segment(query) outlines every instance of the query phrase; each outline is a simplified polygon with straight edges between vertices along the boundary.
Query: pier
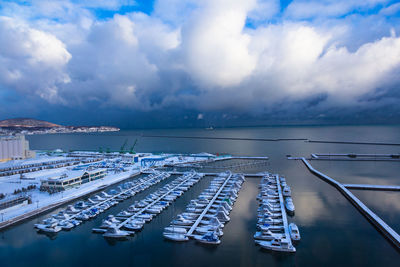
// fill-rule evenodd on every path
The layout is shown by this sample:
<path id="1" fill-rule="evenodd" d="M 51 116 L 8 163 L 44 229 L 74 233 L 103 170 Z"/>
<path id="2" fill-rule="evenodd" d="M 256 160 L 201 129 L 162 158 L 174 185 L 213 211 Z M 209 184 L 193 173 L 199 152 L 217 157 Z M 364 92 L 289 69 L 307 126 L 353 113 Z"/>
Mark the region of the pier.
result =
<path id="1" fill-rule="evenodd" d="M 282 191 L 281 183 L 279 177 L 279 175 L 275 175 L 276 180 L 277 182 L 277 186 L 280 203 L 280 206 L 282 217 L 284 232 L 285 236 L 288 241 L 291 245 L 291 238 L 289 233 L 289 229 L 286 211 L 285 207 L 284 202 Z"/>
<path id="2" fill-rule="evenodd" d="M 191 173 L 184 176 L 180 177 L 168 184 L 170 185 L 175 183 L 173 182 L 179 181 L 179 183 L 175 185 L 171 188 L 165 193 L 162 194 L 156 198 L 147 205 L 136 212 L 132 215 L 126 218 L 120 223 L 116 225 L 116 229 L 120 229 L 121 228 L 128 223 L 132 221 L 154 205 L 158 202 L 162 200 L 167 196 L 171 194 L 172 192 L 188 182 L 188 181 L 192 179 L 196 176 L 199 176 L 199 178 L 196 182 L 196 183 L 204 176 L 197 174 L 199 173 Z M 94 228 L 93 231 L 98 233 L 104 232 L 102 233 L 106 232 L 106 229 L 100 229 Z M 183 182 L 178 180 L 181 179 L 184 178 Z M 172 202 L 173 201 L 167 200 L 168 202 Z M 186 191 L 190 188 L 186 188 L 188 189 L 182 191 Z"/>
<path id="3" fill-rule="evenodd" d="M 199 216 L 194 223 L 190 228 L 186 235 L 190 237 L 194 234 L 193 233 L 205 215 L 218 197 L 226 185 L 232 177 L 232 173 L 229 173 L 229 175 L 226 179 L 224 183 L 221 185 L 219 189 L 200 215 Z"/>
<path id="4" fill-rule="evenodd" d="M 306 166 L 312 173 L 333 186 L 349 200 L 369 221 L 395 246 L 400 250 L 400 235 L 396 232 L 388 225 L 378 216 L 373 212 L 361 201 L 346 188 L 346 186 L 338 182 L 332 178 L 324 174 L 313 168 L 309 162 L 304 158 L 300 158 Z"/>

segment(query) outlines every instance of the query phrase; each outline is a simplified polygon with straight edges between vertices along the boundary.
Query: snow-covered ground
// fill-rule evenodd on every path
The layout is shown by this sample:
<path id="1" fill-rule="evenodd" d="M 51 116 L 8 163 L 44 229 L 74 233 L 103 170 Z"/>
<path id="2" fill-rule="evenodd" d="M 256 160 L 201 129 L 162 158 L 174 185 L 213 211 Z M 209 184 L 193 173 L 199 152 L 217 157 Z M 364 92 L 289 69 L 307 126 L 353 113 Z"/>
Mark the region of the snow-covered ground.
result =
<path id="1" fill-rule="evenodd" d="M 0 169 L 10 167 L 14 167 L 24 165 L 42 163 L 55 161 L 66 160 L 70 160 L 73 158 L 67 158 L 63 156 L 50 156 L 45 154 L 42 154 L 38 155 L 34 158 L 27 159 L 21 160 L 12 160 L 5 162 L 1 162 L 0 165 Z"/>
<path id="2" fill-rule="evenodd" d="M 80 197 L 96 190 L 100 187 L 105 187 L 122 181 L 132 176 L 140 173 L 140 162 L 136 163 L 127 163 L 121 159 L 119 154 L 115 154 L 115 158 L 110 159 L 106 159 L 100 163 L 108 163 L 113 166 L 114 162 L 120 159 L 125 171 L 116 173 L 113 168 L 109 168 L 109 172 L 104 178 L 87 183 L 71 188 L 59 193 L 51 194 L 47 192 L 39 191 L 40 184 L 40 180 L 47 177 L 56 176 L 63 173 L 70 173 L 75 166 L 64 167 L 53 169 L 47 169 L 24 174 L 26 179 L 20 180 L 20 174 L 16 175 L 0 177 L 0 193 L 7 194 L 8 198 L 17 189 L 26 188 L 30 185 L 36 185 L 37 188 L 26 193 L 32 198 L 32 204 L 12 209 L 0 211 L 4 221 L 9 220 L 24 214 L 53 204 L 60 203 Z M 208 155 L 203 154 L 197 158 L 196 155 L 173 155 L 169 154 L 153 155 L 148 153 L 143 155 L 140 159 L 149 158 L 164 158 L 164 160 L 154 162 L 155 166 L 161 166 L 181 163 L 198 162 L 208 160 Z M 17 164 L 28 164 L 49 161 L 71 159 L 64 156 L 44 156 L 37 159 L 22 160 Z M 96 162 L 91 165 L 100 164 Z M 89 154 L 91 152 L 84 152 Z"/>

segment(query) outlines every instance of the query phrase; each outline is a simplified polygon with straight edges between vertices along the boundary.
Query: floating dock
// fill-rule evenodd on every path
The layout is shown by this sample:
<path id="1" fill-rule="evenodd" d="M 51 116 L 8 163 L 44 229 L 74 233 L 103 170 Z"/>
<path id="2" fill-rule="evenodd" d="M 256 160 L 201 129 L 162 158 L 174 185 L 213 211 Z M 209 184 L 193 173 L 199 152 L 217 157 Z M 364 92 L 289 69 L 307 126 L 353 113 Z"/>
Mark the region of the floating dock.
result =
<path id="1" fill-rule="evenodd" d="M 229 175 L 222 185 L 221 185 L 219 189 L 215 194 L 214 196 L 202 212 L 191 227 L 190 228 L 186 235 L 186 236 L 191 237 L 193 236 L 193 233 L 203 218 L 218 197 L 226 185 L 232 177 L 232 173 L 229 173 Z"/>

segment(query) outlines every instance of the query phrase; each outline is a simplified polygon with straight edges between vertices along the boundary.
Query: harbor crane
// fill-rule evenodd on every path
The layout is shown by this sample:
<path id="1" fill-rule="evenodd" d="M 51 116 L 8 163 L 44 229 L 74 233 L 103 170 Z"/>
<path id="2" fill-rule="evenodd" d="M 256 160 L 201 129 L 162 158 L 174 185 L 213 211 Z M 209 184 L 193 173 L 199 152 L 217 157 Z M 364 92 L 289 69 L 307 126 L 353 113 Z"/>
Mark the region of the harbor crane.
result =
<path id="1" fill-rule="evenodd" d="M 138 139 L 136 138 L 133 145 L 131 147 L 129 153 L 132 154 L 136 154 L 136 151 L 135 153 L 134 149 L 137 143 Z"/>
<path id="2" fill-rule="evenodd" d="M 127 146 L 128 139 L 125 139 L 124 143 L 123 144 L 120 149 L 120 154 L 123 154 L 125 150 L 126 144 Z"/>

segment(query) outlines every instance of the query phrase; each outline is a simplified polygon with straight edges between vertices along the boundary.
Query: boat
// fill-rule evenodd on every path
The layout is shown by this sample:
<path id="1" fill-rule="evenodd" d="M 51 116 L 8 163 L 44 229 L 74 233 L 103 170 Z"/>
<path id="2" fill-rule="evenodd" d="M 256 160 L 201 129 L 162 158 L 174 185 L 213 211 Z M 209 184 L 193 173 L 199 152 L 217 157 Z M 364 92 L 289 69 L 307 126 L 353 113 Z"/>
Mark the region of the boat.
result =
<path id="1" fill-rule="evenodd" d="M 90 216 L 88 214 L 84 213 L 81 213 L 77 215 L 76 214 L 75 218 L 82 221 L 85 221 L 90 219 Z"/>
<path id="2" fill-rule="evenodd" d="M 189 239 L 185 234 L 177 233 L 163 232 L 163 234 L 164 238 L 172 241 L 177 241 L 181 242 L 184 241 L 188 241 Z"/>
<path id="3" fill-rule="evenodd" d="M 38 225 L 37 227 L 39 231 L 47 233 L 56 233 L 62 230 L 62 228 L 61 227 L 56 224 L 58 223 L 52 223 L 54 224 L 43 225 L 45 224 L 41 225 Z"/>
<path id="4" fill-rule="evenodd" d="M 74 209 L 78 209 L 82 210 L 80 209 L 85 209 L 89 207 L 89 205 L 88 205 L 83 201 L 77 201 L 79 202 L 75 203 L 74 207 L 76 208 Z"/>
<path id="5" fill-rule="evenodd" d="M 289 230 L 290 236 L 293 241 L 299 241 L 300 239 L 300 235 L 299 230 L 296 224 L 294 223 L 290 223 L 289 226 Z"/>
<path id="6" fill-rule="evenodd" d="M 70 218 L 70 216 L 66 213 L 65 213 L 62 211 L 57 214 L 53 214 L 52 216 L 56 219 L 62 220 L 66 220 Z"/>
<path id="7" fill-rule="evenodd" d="M 211 231 L 201 236 L 195 236 L 195 239 L 199 242 L 206 244 L 210 244 L 217 245 L 221 243 L 218 236 L 214 231 Z"/>
<path id="8" fill-rule="evenodd" d="M 291 195 L 291 190 L 289 186 L 284 186 L 282 192 L 283 196 L 288 197 L 292 196 Z"/>
<path id="9" fill-rule="evenodd" d="M 196 228 L 195 231 L 200 234 L 204 234 L 208 232 L 213 231 L 219 236 L 222 236 L 223 234 L 223 232 L 220 227 L 210 226 L 211 225 L 207 225 L 205 226 L 201 226 Z"/>
<path id="10" fill-rule="evenodd" d="M 172 226 L 165 227 L 164 230 L 165 233 L 173 233 L 186 234 L 187 232 L 187 230 L 186 229 L 181 227 L 177 227 L 172 225 Z"/>
<path id="11" fill-rule="evenodd" d="M 133 215 L 134 214 L 126 211 L 122 211 L 115 216 L 120 217 L 129 217 Z"/>
<path id="12" fill-rule="evenodd" d="M 296 252 L 296 251 L 295 247 L 291 244 L 291 242 L 285 239 L 277 239 L 277 238 L 270 241 L 257 241 L 257 245 L 258 243 L 262 248 L 275 251 L 284 252 Z"/>
<path id="13" fill-rule="evenodd" d="M 274 233 L 268 230 L 269 231 L 259 231 L 254 234 L 254 239 L 259 240 L 264 240 L 271 241 L 276 238 L 284 238 L 284 234 L 280 233 Z"/>
<path id="14" fill-rule="evenodd" d="M 172 224 L 177 225 L 186 225 L 188 226 L 193 224 L 194 222 L 194 220 L 187 219 L 182 216 L 183 215 L 178 215 L 178 218 L 172 221 Z"/>
<path id="15" fill-rule="evenodd" d="M 287 197 L 286 199 L 285 197 L 285 207 L 288 212 L 289 215 L 293 215 L 295 211 L 295 207 L 293 203 L 293 201 L 291 197 Z"/>
<path id="16" fill-rule="evenodd" d="M 124 223 L 123 227 L 128 230 L 135 231 L 139 231 L 143 228 L 143 224 L 137 224 L 134 222 L 129 222 L 125 224 Z"/>
<path id="17" fill-rule="evenodd" d="M 66 208 L 65 213 L 70 214 L 75 214 L 81 212 L 73 206 L 72 205 L 68 205 L 67 210 Z"/>
<path id="18" fill-rule="evenodd" d="M 58 224 L 59 228 L 60 227 L 64 230 L 70 230 L 76 226 L 72 223 L 66 220 L 63 221 L 60 221 Z"/>
<path id="19" fill-rule="evenodd" d="M 109 227 L 105 233 L 103 235 L 104 237 L 109 238 L 115 238 L 124 239 L 128 237 L 129 235 L 133 234 L 132 232 L 122 231 L 124 230 L 119 230 L 119 228 L 115 225 L 110 227 Z"/>

